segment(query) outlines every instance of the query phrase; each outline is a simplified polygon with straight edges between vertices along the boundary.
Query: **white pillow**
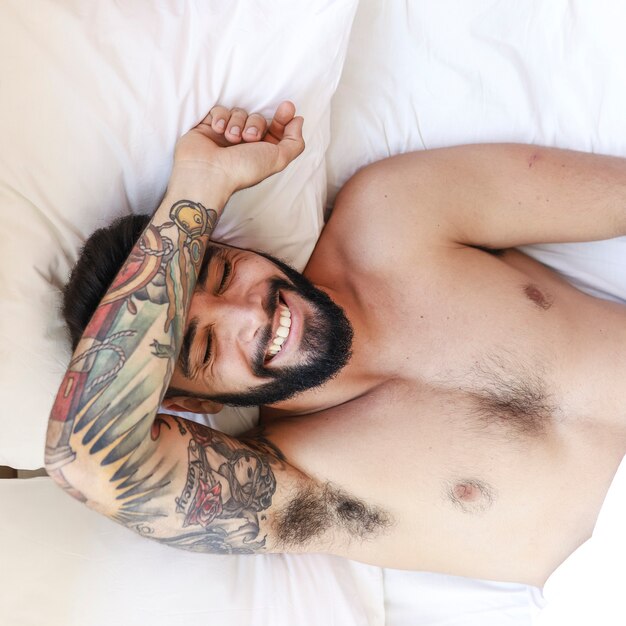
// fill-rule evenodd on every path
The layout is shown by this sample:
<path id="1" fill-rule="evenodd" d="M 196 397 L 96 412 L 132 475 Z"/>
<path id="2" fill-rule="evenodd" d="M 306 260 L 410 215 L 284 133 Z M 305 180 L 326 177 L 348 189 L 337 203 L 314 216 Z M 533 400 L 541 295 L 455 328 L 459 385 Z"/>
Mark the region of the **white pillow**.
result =
<path id="1" fill-rule="evenodd" d="M 355 20 L 341 83 L 333 100 L 331 129 L 333 138 L 327 157 L 330 202 L 352 173 L 366 164 L 398 153 L 463 144 L 489 142 L 521 142 L 626 156 L 626 84 L 625 75 L 626 41 L 624 33 L 626 2 L 575 0 L 551 2 L 510 2 L 449 0 L 381 3 L 377 0 L 361 0 Z"/>
<path id="2" fill-rule="evenodd" d="M 108 0 L 39 0 L 35 2 L 4 0 L 0 8 L 2 98 L 0 102 L 0 204 L 3 208 L 0 277 L 2 324 L 0 331 L 1 414 L 0 419 L 0 464 L 23 468 L 42 467 L 47 417 L 71 353 L 59 313 L 60 291 L 87 235 L 122 214 L 153 212 L 165 191 L 175 139 L 198 122 L 215 103 L 257 110 L 269 117 L 280 100 L 292 99 L 305 119 L 306 152 L 283 173 L 236 197 L 228 207 L 215 236 L 243 245 L 260 246 L 303 268 L 321 228 L 326 188 L 324 155 L 329 139 L 329 104 L 341 71 L 357 0 L 321 0 L 295 3 L 290 0 L 182 1 L 113 3 Z"/>

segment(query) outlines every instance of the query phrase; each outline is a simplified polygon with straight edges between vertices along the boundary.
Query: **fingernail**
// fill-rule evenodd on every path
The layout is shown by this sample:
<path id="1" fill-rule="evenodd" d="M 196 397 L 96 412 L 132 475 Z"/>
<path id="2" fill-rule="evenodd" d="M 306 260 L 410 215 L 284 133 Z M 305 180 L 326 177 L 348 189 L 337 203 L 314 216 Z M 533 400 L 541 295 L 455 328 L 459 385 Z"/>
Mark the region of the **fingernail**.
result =
<path id="1" fill-rule="evenodd" d="M 239 136 L 240 134 L 240 127 L 236 126 L 232 126 L 234 127 L 231 127 L 230 132 L 232 135 Z"/>
<path id="2" fill-rule="evenodd" d="M 221 119 L 217 121 L 216 126 L 218 130 L 222 130 L 224 129 L 226 124 L 224 119 Z"/>
<path id="3" fill-rule="evenodd" d="M 257 135 L 258 131 L 256 127 L 250 127 L 246 130 L 246 134 L 252 137 Z"/>

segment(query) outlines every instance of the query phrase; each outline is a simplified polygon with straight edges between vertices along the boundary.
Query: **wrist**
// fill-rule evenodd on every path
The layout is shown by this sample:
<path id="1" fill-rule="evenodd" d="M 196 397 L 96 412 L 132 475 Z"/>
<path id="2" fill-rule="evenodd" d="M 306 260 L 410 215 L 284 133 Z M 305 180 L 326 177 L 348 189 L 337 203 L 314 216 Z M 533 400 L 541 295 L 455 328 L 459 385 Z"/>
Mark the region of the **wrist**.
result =
<path id="1" fill-rule="evenodd" d="M 187 163 L 183 165 L 175 164 L 167 188 L 163 203 L 169 206 L 182 199 L 187 199 L 194 202 L 198 202 L 216 211 L 220 215 L 223 209 L 235 190 L 229 179 L 218 170 L 212 171 L 203 166 L 195 166 Z"/>

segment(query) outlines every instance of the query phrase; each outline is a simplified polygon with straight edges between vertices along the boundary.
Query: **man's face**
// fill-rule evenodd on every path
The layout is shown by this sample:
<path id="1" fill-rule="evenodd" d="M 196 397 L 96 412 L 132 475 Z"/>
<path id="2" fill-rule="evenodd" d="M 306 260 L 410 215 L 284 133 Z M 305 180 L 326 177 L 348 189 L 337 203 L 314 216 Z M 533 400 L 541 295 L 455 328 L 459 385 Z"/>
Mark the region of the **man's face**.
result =
<path id="1" fill-rule="evenodd" d="M 171 381 L 170 395 L 175 396 L 177 389 L 191 396 L 239 406 L 270 404 L 286 399 L 303 390 L 318 386 L 335 375 L 349 361 L 352 336 L 352 329 L 342 309 L 299 273 L 271 257 L 247 250 L 211 243 L 202 264 L 185 326 L 183 344 Z"/>

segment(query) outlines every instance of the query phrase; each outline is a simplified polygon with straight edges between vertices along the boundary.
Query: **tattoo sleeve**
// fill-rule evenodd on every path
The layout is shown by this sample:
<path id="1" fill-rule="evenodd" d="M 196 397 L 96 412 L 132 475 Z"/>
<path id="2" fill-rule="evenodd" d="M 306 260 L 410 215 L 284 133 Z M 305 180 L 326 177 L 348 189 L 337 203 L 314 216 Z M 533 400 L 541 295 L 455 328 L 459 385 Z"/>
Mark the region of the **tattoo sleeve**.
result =
<path id="1" fill-rule="evenodd" d="M 151 436 L 158 444 L 155 462 L 167 457 L 169 463 L 175 462 L 177 469 L 170 477 L 171 487 L 154 499 L 154 503 L 163 502 L 164 517 L 160 519 L 156 510 L 149 518 L 137 519 L 132 499 L 119 512 L 127 523 L 143 534 L 148 534 L 165 544 L 194 551 L 228 554 L 248 554 L 262 552 L 276 547 L 272 531 L 277 505 L 285 498 L 285 493 L 301 482 L 298 473 L 284 462 L 280 453 L 271 443 L 255 438 L 258 444 L 253 446 L 205 427 L 173 416 L 159 415 L 154 423 Z"/>
<path id="2" fill-rule="evenodd" d="M 168 385 L 181 344 L 185 320 L 206 246 L 217 219 L 217 211 L 205 208 L 200 202 L 185 199 L 164 202 L 156 212 L 89 322 L 74 354 L 63 380 L 50 416 L 46 444 L 46 467 L 54 479 L 74 497 L 100 509 L 116 509 L 107 512 L 120 521 L 142 524 L 145 532 L 147 520 L 161 513 L 149 507 L 170 482 L 171 476 L 163 467 L 149 469 L 158 446 L 152 436 L 157 412 Z"/>

